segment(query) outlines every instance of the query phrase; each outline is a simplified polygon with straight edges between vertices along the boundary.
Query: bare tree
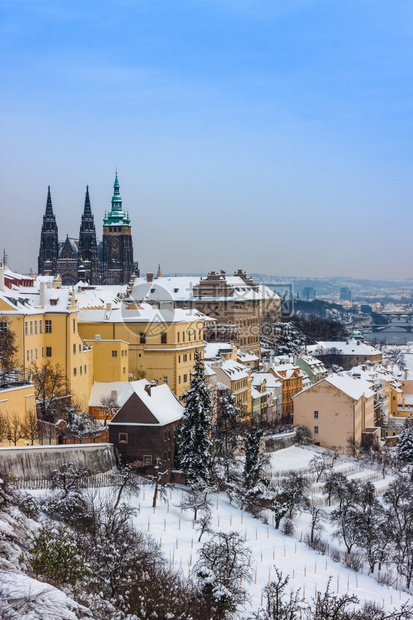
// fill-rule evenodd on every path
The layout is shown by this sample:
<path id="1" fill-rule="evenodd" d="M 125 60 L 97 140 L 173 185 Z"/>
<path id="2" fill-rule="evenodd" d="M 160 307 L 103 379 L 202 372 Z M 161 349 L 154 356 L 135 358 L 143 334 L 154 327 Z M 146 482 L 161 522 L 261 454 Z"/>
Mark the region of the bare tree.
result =
<path id="1" fill-rule="evenodd" d="M 8 434 L 11 438 L 11 440 L 16 446 L 18 441 L 24 437 L 24 426 L 21 421 L 19 414 L 15 411 L 11 411 L 13 412 L 8 413 L 7 420 L 7 426 Z"/>
<path id="2" fill-rule="evenodd" d="M 316 482 L 318 482 L 323 474 L 331 468 L 330 456 L 326 453 L 324 454 L 316 454 L 310 461 L 309 465 L 312 470 L 316 475 Z"/>
<path id="3" fill-rule="evenodd" d="M 112 396 L 106 396 L 102 397 L 100 402 L 102 407 L 104 410 L 104 425 L 106 428 L 108 419 L 110 419 L 118 412 L 120 408 L 118 404 L 117 399 Z"/>
<path id="4" fill-rule="evenodd" d="M 18 349 L 17 349 L 15 332 L 10 329 L 9 321 L 2 317 L 0 324 L 0 386 L 3 387 L 7 386 L 16 376 L 16 369 L 18 365 L 17 357 L 16 357 Z"/>
<path id="5" fill-rule="evenodd" d="M 36 396 L 36 400 L 40 407 L 42 419 L 48 422 L 54 422 L 56 414 L 59 408 L 59 401 L 63 396 L 68 396 L 67 391 L 66 379 L 63 370 L 59 364 L 53 364 L 48 360 L 39 365 L 33 363 L 30 370 L 31 374 L 31 379 L 35 387 Z"/>
<path id="6" fill-rule="evenodd" d="M 35 440 L 39 439 L 39 432 L 37 414 L 35 410 L 31 409 L 27 412 L 24 428 L 24 434 L 25 438 L 29 440 L 31 445 L 33 445 Z"/>
<path id="7" fill-rule="evenodd" d="M 2 442 L 8 435 L 8 424 L 7 417 L 8 417 L 6 413 L 0 411 L 0 442 Z"/>

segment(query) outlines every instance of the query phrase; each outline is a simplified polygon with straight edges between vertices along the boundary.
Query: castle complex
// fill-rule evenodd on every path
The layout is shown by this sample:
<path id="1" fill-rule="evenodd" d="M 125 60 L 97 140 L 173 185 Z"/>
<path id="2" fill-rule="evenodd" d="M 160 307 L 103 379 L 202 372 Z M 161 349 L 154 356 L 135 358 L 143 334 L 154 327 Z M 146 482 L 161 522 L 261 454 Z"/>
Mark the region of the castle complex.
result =
<path id="1" fill-rule="evenodd" d="M 138 269 L 133 260 L 133 249 L 130 216 L 123 211 L 118 178 L 116 174 L 110 212 L 105 215 L 103 223 L 103 238 L 102 242 L 97 241 L 95 225 L 91 207 L 88 186 L 86 192 L 84 210 L 82 215 L 78 239 L 72 239 L 67 236 L 65 242 L 58 241 L 58 228 L 52 205 L 50 186 L 48 188 L 46 207 L 42 225 L 38 261 L 38 275 L 60 275 L 63 285 L 74 285 L 80 280 L 93 285 L 98 284 L 123 284 L 128 283 L 131 276 Z"/>

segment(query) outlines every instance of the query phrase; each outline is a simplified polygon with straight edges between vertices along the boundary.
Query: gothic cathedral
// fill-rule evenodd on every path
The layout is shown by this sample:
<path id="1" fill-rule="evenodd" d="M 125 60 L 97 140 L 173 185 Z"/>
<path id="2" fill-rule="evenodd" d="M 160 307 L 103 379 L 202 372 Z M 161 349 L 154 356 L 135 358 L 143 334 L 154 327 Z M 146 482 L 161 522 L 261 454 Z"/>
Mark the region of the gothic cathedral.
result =
<path id="1" fill-rule="evenodd" d="M 90 203 L 89 188 L 87 187 L 78 240 L 67 237 L 64 242 L 58 242 L 58 229 L 52 205 L 50 186 L 48 188 L 46 207 L 42 225 L 38 261 L 38 275 L 60 275 L 63 285 L 73 285 L 80 281 L 86 282 L 92 285 L 99 284 L 127 284 L 132 274 L 139 267 L 133 263 L 133 250 L 130 217 L 123 211 L 118 178 L 116 173 L 111 207 L 111 211 L 105 214 L 103 225 L 103 242 L 97 242 L 95 225 Z"/>

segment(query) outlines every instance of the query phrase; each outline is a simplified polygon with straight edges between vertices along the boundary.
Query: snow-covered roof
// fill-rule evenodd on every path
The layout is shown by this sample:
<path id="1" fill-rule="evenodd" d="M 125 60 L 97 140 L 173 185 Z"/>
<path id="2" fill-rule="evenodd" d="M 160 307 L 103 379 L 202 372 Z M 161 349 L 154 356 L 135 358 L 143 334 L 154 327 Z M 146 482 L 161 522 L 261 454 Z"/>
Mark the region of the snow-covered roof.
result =
<path id="1" fill-rule="evenodd" d="M 201 299 L 197 296 L 193 296 L 193 287 L 199 285 L 201 278 L 198 276 L 183 276 L 177 277 L 161 277 L 149 282 L 143 277 L 135 279 L 130 297 L 138 301 L 166 301 L 170 300 L 183 302 Z M 215 299 L 222 301 L 236 301 L 267 300 L 278 300 L 279 296 L 271 289 L 264 285 L 258 284 L 253 287 L 249 285 L 239 276 L 227 276 L 226 279 L 227 284 L 234 289 L 234 294 L 228 297 L 216 296 L 206 297 L 202 296 L 202 300 Z"/>
<path id="2" fill-rule="evenodd" d="M 107 308 L 91 309 L 80 309 L 78 321 L 82 323 L 125 323 L 130 322 L 137 323 L 185 323 L 195 321 L 211 321 L 211 319 L 199 311 L 192 309 L 189 310 L 177 308 L 173 309 L 165 308 L 156 308 L 146 303 L 140 303 L 138 307 L 129 307 L 125 304 L 121 303 Z"/>
<path id="3" fill-rule="evenodd" d="M 134 394 L 138 397 L 145 407 L 149 410 L 156 420 L 152 425 L 165 425 L 179 420 L 182 416 L 184 408 L 173 393 L 167 384 L 163 384 L 151 387 L 150 393 L 144 388 L 151 384 L 145 379 L 139 381 L 124 383 L 125 387 L 121 386 L 122 382 L 114 382 L 103 384 L 94 384 L 92 390 L 93 398 L 103 395 L 110 397 L 113 391 L 118 390 L 118 396 L 117 398 L 118 406 L 122 408 L 128 401 L 130 397 Z M 118 413 L 108 424 L 124 424 L 130 426 L 148 426 L 148 423 L 129 422 L 117 422 Z M 101 403 L 91 405 L 92 395 L 89 406 L 101 406 Z M 97 389 L 93 395 L 93 388 L 97 385 Z"/>
<path id="4" fill-rule="evenodd" d="M 258 356 L 250 352 L 246 352 L 239 350 L 237 352 L 237 357 L 238 361 L 242 363 L 255 362 L 259 360 Z"/>
<path id="5" fill-rule="evenodd" d="M 252 386 L 262 385 L 262 384 L 265 379 L 267 389 L 272 389 L 281 388 L 282 384 L 280 380 L 275 377 L 272 373 L 260 372 L 252 374 Z"/>
<path id="6" fill-rule="evenodd" d="M 326 381 L 330 384 L 349 396 L 356 401 L 360 399 L 363 395 L 367 398 L 374 396 L 374 391 L 370 389 L 370 383 L 362 379 L 357 379 L 347 376 L 342 376 L 335 374 L 327 376 L 323 381 Z"/>
<path id="7" fill-rule="evenodd" d="M 205 347 L 204 356 L 205 359 L 214 359 L 220 357 L 221 354 L 226 353 L 231 353 L 234 345 L 230 343 L 216 342 L 208 342 Z"/>
<path id="8" fill-rule="evenodd" d="M 228 360 L 223 362 L 219 367 L 232 381 L 236 381 L 242 379 L 250 377 L 250 372 L 248 368 L 238 362 L 232 360 Z"/>
<path id="9" fill-rule="evenodd" d="M 144 389 L 144 386 L 150 383 L 145 379 L 132 382 L 123 382 L 119 381 L 109 382 L 96 382 L 93 384 L 89 401 L 89 407 L 102 407 L 102 399 L 108 398 L 109 400 L 113 396 L 120 408 L 123 405 L 134 391 Z"/>
<path id="10" fill-rule="evenodd" d="M 320 341 L 312 348 L 315 354 L 319 353 L 320 355 L 331 349 L 336 349 L 341 355 L 359 355 L 364 356 L 381 355 L 381 351 L 368 344 L 353 339 L 346 341 Z"/>

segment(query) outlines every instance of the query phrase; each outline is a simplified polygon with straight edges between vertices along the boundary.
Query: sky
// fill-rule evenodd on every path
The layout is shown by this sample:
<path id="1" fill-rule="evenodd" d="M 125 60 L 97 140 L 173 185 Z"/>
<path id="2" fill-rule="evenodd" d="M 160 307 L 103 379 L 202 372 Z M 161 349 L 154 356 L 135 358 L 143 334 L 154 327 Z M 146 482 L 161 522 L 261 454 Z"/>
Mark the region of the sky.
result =
<path id="1" fill-rule="evenodd" d="M 335 276 L 403 278 L 413 276 L 413 2 L 407 0 L 125 0 L 0 0 L 0 106 L 1 198 L 0 250 L 6 249 L 9 267 L 20 272 L 36 269 L 42 219 L 49 184 L 60 237 L 77 237 L 87 184 L 99 239 L 105 210 L 110 209 L 115 171 L 117 167 L 123 204 L 131 216 L 135 259 L 145 274 L 161 265 L 163 273 L 206 273 L 212 269 L 308 277 Z"/>

